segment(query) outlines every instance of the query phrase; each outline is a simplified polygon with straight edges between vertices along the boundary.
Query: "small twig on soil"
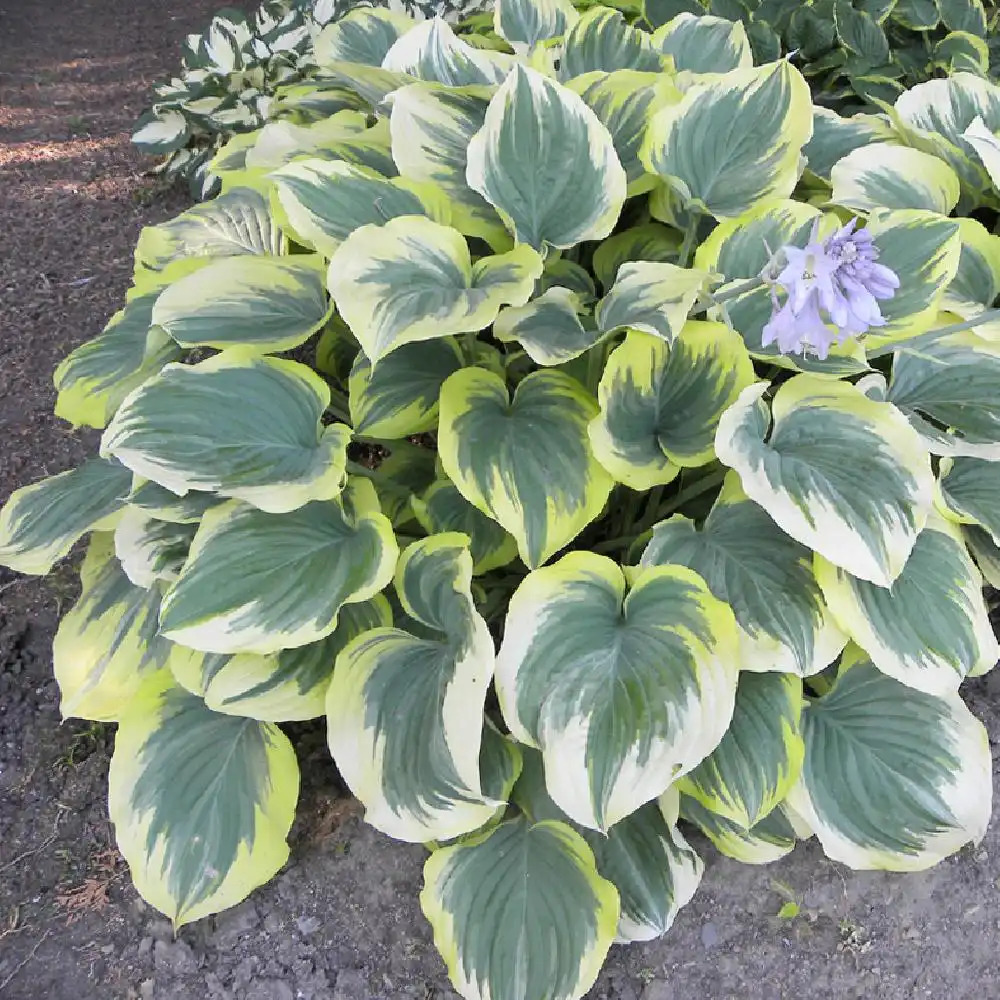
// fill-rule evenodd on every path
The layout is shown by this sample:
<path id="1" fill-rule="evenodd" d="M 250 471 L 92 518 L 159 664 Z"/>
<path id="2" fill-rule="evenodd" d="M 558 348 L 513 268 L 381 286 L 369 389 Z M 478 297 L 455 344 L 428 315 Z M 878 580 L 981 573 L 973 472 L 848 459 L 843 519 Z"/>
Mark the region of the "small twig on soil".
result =
<path id="1" fill-rule="evenodd" d="M 49 927 L 33 946 L 26 957 L 19 963 L 15 967 L 12 971 L 0 984 L 0 992 L 4 991 L 19 973 L 22 970 L 30 963 L 41 946 L 53 932 Z"/>
<path id="2" fill-rule="evenodd" d="M 0 939 L 19 933 L 25 929 L 27 925 L 20 924 L 20 904 L 15 905 L 7 922 L 7 926 L 0 934 Z"/>
<path id="3" fill-rule="evenodd" d="M 56 835 L 54 832 L 40 844 L 30 850 L 26 851 L 0 866 L 0 874 L 22 861 L 41 852 L 56 840 Z"/>

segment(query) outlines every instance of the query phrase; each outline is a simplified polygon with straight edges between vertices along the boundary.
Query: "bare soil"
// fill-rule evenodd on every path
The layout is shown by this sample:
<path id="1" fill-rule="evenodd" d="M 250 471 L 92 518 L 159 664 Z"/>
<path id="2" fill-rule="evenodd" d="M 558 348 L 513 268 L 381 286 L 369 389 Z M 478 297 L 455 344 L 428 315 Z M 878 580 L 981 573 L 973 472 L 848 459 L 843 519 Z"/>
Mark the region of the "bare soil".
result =
<path id="1" fill-rule="evenodd" d="M 274 881 L 237 909 L 182 930 L 178 938 L 133 892 L 106 817 L 106 767 L 113 743 L 112 727 L 59 719 L 49 646 L 59 616 L 75 596 L 75 572 L 68 566 L 46 581 L 20 579 L 0 569 L 0 1000 L 455 1000 L 417 904 L 423 850 L 393 843 L 361 824 L 358 805 L 344 796 L 317 726 L 290 726 L 305 776 L 290 865 Z M 97 332 L 123 300 L 139 229 L 185 207 L 185 195 L 161 191 L 143 172 L 150 166 L 130 149 L 127 134 L 153 79 L 174 69 L 184 33 L 201 28 L 222 0 L 0 0 L 0 502 L 17 486 L 73 466 L 94 448 L 93 436 L 73 434 L 52 416 L 51 370 L 69 349 Z M 994 823 L 984 843 L 924 874 L 904 876 L 851 872 L 826 860 L 812 842 L 766 870 L 737 865 L 703 845 L 708 870 L 701 890 L 665 940 L 614 951 L 592 995 L 603 1000 L 868 1000 L 994 1000 L 1000 993 L 1000 823 Z M 999 676 L 969 686 L 970 705 L 1000 740 Z M 778 919 L 778 910 L 790 898 L 801 908 L 794 919 Z"/>

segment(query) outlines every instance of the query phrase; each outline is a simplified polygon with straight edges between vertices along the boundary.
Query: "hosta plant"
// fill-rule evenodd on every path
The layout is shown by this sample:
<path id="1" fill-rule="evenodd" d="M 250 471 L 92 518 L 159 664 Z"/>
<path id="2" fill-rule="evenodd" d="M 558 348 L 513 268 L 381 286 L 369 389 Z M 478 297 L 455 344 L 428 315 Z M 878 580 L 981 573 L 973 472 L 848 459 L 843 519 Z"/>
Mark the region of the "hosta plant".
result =
<path id="1" fill-rule="evenodd" d="M 759 58 L 773 58 L 788 52 L 812 84 L 818 102 L 846 113 L 892 101 L 909 86 L 958 70 L 988 76 L 998 57 L 996 28 L 1000 14 L 990 0 L 740 0 L 645 0 L 643 14 L 653 28 L 682 13 L 712 14 L 742 23 Z"/>
<path id="2" fill-rule="evenodd" d="M 140 236 L 132 290 L 105 330 L 57 368 L 58 415 L 103 431 L 99 457 L 14 494 L 0 516 L 0 559 L 19 572 L 43 574 L 87 535 L 79 599 L 62 620 L 53 650 L 64 715 L 117 722 L 109 801 L 118 841 L 140 893 L 179 926 L 238 902 L 285 863 L 299 776 L 282 723 L 325 717 L 333 761 L 379 831 L 428 848 L 421 902 L 457 990 L 469 1000 L 564 1000 L 587 992 L 611 944 L 663 935 L 698 886 L 705 843 L 752 865 L 774 860 L 813 835 L 831 858 L 859 869 L 922 870 L 982 836 L 991 811 L 991 757 L 985 732 L 958 695 L 962 680 L 990 669 L 998 655 L 981 588 L 1000 583 L 1000 243 L 997 235 L 1000 87 L 965 73 L 908 90 L 884 116 L 848 120 L 813 105 L 805 78 L 788 59 L 755 65 L 744 33 L 725 20 L 682 14 L 650 35 L 602 5 L 578 11 L 561 0 L 500 0 L 492 22 L 459 38 L 446 23 L 370 8 L 349 13 L 325 35 L 315 93 L 346 92 L 356 103 L 313 124 L 233 138 L 214 158 L 223 193 Z"/>
<path id="3" fill-rule="evenodd" d="M 217 192 L 219 182 L 208 173 L 208 163 L 217 147 L 231 135 L 257 129 L 277 111 L 276 102 L 280 86 L 295 82 L 301 75 L 300 62 L 310 48 L 314 25 L 312 5 L 290 0 L 266 0 L 251 17 L 234 7 L 218 11 L 205 32 L 189 34 L 182 45 L 182 60 L 178 75 L 153 87 L 153 104 L 138 120 L 131 140 L 141 151 L 164 157 L 155 169 L 167 179 L 185 179 L 194 198 L 206 198 Z"/>
<path id="4" fill-rule="evenodd" d="M 314 71 L 313 46 L 323 28 L 357 6 L 369 6 L 364 0 L 265 0 L 249 18 L 242 10 L 227 7 L 216 14 L 204 34 L 190 33 L 182 45 L 182 60 L 178 75 L 153 86 L 154 101 L 136 123 L 132 141 L 139 150 L 162 158 L 154 170 L 168 180 L 184 180 L 194 198 L 201 200 L 218 194 L 220 180 L 209 171 L 209 164 L 218 147 L 234 135 L 255 131 L 269 121 L 284 120 L 294 124 L 308 123 L 327 116 L 332 108 L 354 106 L 357 102 L 346 100 L 310 101 L 314 90 L 300 86 Z M 408 11 L 418 19 L 439 14 L 455 19 L 475 8 L 476 4 L 457 0 L 389 0 L 388 6 L 404 15 Z"/>

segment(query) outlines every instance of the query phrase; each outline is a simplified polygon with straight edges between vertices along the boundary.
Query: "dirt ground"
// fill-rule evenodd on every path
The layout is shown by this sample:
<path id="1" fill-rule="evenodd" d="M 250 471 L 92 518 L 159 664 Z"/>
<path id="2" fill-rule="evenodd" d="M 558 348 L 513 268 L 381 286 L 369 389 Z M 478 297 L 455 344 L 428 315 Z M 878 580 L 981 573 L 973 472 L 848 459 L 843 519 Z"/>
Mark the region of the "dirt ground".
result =
<path id="1" fill-rule="evenodd" d="M 291 727 L 306 777 L 290 863 L 279 877 L 234 911 L 184 929 L 175 941 L 168 924 L 135 897 L 105 812 L 106 766 L 114 738 L 110 727 L 60 720 L 48 649 L 59 614 L 74 597 L 74 574 L 67 567 L 48 581 L 22 580 L 0 569 L 0 1000 L 455 1000 L 417 905 L 423 850 L 394 844 L 361 824 L 355 803 L 344 797 L 317 726 Z M 0 502 L 17 486 L 74 465 L 92 448 L 94 439 L 70 434 L 52 415 L 51 371 L 67 350 L 98 331 L 123 298 L 139 228 L 174 214 L 186 203 L 183 195 L 161 192 L 142 172 L 148 166 L 128 148 L 127 132 L 153 79 L 175 66 L 183 33 L 201 27 L 220 0 L 0 0 Z M 824 859 L 813 843 L 766 870 L 740 866 L 703 849 L 708 868 L 702 889 L 664 941 L 615 950 L 592 995 L 603 1000 L 847 1000 L 860 999 L 994 1000 L 1000 994 L 1000 824 L 995 822 L 983 844 L 922 875 L 854 874 Z M 969 687 L 970 704 L 1000 740 L 1000 675 Z M 786 900 L 798 902 L 800 914 L 789 921 L 776 915 Z"/>

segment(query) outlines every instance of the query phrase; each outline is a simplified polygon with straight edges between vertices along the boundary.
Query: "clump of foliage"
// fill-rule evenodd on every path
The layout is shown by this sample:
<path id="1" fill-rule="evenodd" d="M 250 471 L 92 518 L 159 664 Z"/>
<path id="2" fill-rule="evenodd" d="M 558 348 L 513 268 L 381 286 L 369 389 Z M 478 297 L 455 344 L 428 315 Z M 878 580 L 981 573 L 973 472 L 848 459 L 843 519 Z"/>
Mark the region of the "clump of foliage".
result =
<path id="1" fill-rule="evenodd" d="M 179 75 L 153 86 L 154 102 L 136 123 L 132 141 L 141 151 L 164 157 L 155 169 L 167 179 L 185 181 L 193 197 L 201 201 L 219 192 L 219 179 L 208 170 L 210 160 L 221 145 L 234 135 L 255 131 L 269 120 L 284 119 L 300 125 L 327 116 L 328 106 L 305 101 L 300 83 L 314 69 L 313 46 L 322 29 L 359 4 L 359 0 L 265 0 L 250 18 L 237 8 L 224 8 L 217 13 L 204 33 L 189 34 L 183 44 Z M 456 17 L 470 9 L 469 4 L 456 6 L 445 0 L 429 3 L 416 0 L 395 0 L 389 5 L 420 18 L 444 14 Z"/>
<path id="2" fill-rule="evenodd" d="M 137 121 L 132 141 L 141 151 L 165 157 L 156 169 L 168 179 L 185 179 L 195 199 L 208 197 L 218 192 L 218 181 L 207 172 L 208 163 L 218 146 L 233 134 L 255 130 L 273 115 L 280 88 L 301 78 L 301 60 L 310 49 L 315 26 L 312 5 L 290 0 L 267 0 L 250 19 L 243 11 L 229 7 L 217 12 L 204 34 L 192 33 L 184 40 L 179 75 L 153 86 L 154 103 Z"/>
<path id="3" fill-rule="evenodd" d="M 421 902 L 457 990 L 472 998 L 579 998 L 593 983 L 611 943 L 662 935 L 697 888 L 703 864 L 681 825 L 697 828 L 723 853 L 751 864 L 772 861 L 813 835 L 831 858 L 860 869 L 922 870 L 982 836 L 991 811 L 991 758 L 985 731 L 958 696 L 961 681 L 990 669 L 999 656 L 981 590 L 1000 581 L 1000 243 L 1000 86 L 963 72 L 907 90 L 884 115 L 846 119 L 813 104 L 805 78 L 788 59 L 755 66 L 742 24 L 683 13 L 650 35 L 608 6 L 578 11 L 562 0 L 500 0 L 492 21 L 473 19 L 459 36 L 442 19 L 416 23 L 395 11 L 356 9 L 325 31 L 313 97 L 354 101 L 311 125 L 276 123 L 230 141 L 213 159 L 222 194 L 142 233 L 125 308 L 56 370 L 59 416 L 103 431 L 99 458 L 16 492 L 0 515 L 0 561 L 42 575 L 88 533 L 80 599 L 62 620 L 53 649 L 64 714 L 119 724 L 110 777 L 110 816 L 139 892 L 179 926 L 236 903 L 282 867 L 299 786 L 295 755 L 279 724 L 325 716 L 334 761 L 378 830 L 430 848 Z"/>
<path id="4" fill-rule="evenodd" d="M 772 59 L 789 52 L 813 87 L 817 102 L 848 114 L 894 101 L 908 87 L 951 72 L 968 72 L 987 77 L 1000 56 L 996 28 L 1000 15 L 994 3 L 981 0 L 646 0 L 644 11 L 649 24 L 655 28 L 681 13 L 711 14 L 743 23 L 758 59 Z"/>

